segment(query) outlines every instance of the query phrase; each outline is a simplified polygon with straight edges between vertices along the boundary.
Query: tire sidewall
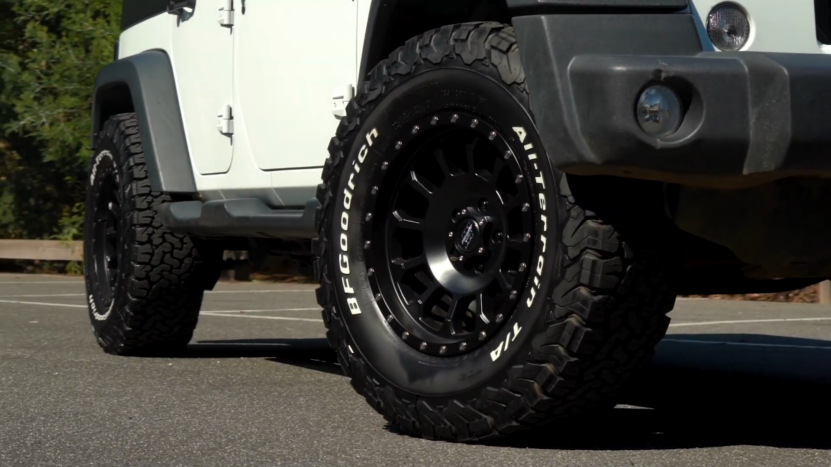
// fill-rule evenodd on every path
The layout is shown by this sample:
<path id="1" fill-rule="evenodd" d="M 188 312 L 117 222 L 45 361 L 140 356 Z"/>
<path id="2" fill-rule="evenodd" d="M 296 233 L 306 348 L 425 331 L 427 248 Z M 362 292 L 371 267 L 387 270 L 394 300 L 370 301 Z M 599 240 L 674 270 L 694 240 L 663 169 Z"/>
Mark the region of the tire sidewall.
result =
<path id="1" fill-rule="evenodd" d="M 118 311 L 120 308 L 119 304 L 122 294 L 124 272 L 125 261 L 119 260 L 118 279 L 112 292 L 114 296 L 108 305 L 99 290 L 99 282 L 103 274 L 96 271 L 98 265 L 95 240 L 96 217 L 100 208 L 99 199 L 104 196 L 108 178 L 115 177 L 124 182 L 120 167 L 122 159 L 112 124 L 103 130 L 96 147 L 96 152 L 91 158 L 87 181 L 87 195 L 85 203 L 84 240 L 84 271 L 89 317 L 98 340 L 106 339 L 107 329 L 113 326 L 117 326 L 116 322 L 122 319 Z M 125 206 L 124 191 L 120 190 L 119 205 L 123 213 Z M 122 237 L 118 254 L 125 259 L 125 241 Z M 122 236 L 128 219 L 122 215 L 120 220 L 122 224 Z"/>
<path id="2" fill-rule="evenodd" d="M 558 198 L 554 175 L 529 111 L 527 94 L 517 87 L 504 85 L 491 67 L 483 66 L 478 69 L 457 64 L 426 69 L 395 82 L 372 108 L 367 109 L 360 128 L 345 145 L 347 156 L 333 200 L 334 206 L 329 223 L 330 267 L 338 308 L 347 329 L 347 351 L 361 354 L 374 377 L 383 379 L 400 391 L 424 397 L 474 397 L 485 386 L 505 378 L 505 371 L 528 358 L 531 341 L 540 328 L 550 307 L 546 291 L 550 291 L 557 270 L 559 221 L 557 214 Z M 411 127 L 411 122 L 447 110 L 458 110 L 476 115 L 496 128 L 508 142 L 521 166 L 533 200 L 534 224 L 534 244 L 527 283 L 519 290 L 518 306 L 494 336 L 483 346 L 457 357 L 439 358 L 419 352 L 403 342 L 386 321 L 385 305 L 376 301 L 364 251 L 368 225 L 366 215 L 374 204 L 375 189 L 388 175 L 382 167 L 396 158 L 396 142 Z"/>

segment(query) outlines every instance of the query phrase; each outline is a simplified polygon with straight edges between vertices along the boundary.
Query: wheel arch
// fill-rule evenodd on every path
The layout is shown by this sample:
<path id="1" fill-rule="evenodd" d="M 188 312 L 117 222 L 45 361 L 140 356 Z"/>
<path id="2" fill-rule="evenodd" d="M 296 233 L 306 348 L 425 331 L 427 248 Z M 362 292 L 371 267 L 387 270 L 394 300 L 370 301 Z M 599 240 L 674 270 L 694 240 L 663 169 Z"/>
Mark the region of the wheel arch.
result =
<path id="1" fill-rule="evenodd" d="M 149 180 L 154 191 L 168 193 L 196 193 L 196 186 L 181 114 L 173 69 L 169 57 L 164 51 L 150 50 L 111 63 L 102 68 L 96 79 L 92 112 L 92 146 L 94 150 L 100 129 L 109 118 L 117 114 L 135 112 L 139 123 Z"/>
<path id="2" fill-rule="evenodd" d="M 688 0 L 457 0 L 451 3 L 444 0 L 372 0 L 364 40 L 359 73 L 360 80 L 364 79 L 374 66 L 410 38 L 443 25 L 479 21 L 494 21 L 511 25 L 514 17 L 555 13 L 631 13 L 676 12 L 688 8 Z"/>

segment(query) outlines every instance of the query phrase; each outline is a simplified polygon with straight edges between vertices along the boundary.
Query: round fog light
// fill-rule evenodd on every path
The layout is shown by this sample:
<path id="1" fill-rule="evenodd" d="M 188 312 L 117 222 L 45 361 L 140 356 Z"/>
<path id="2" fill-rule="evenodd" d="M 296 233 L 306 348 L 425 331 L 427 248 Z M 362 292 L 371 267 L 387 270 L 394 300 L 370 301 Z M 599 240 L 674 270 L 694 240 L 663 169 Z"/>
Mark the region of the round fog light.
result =
<path id="1" fill-rule="evenodd" d="M 637 103 L 637 114 L 638 122 L 642 130 L 649 135 L 657 138 L 669 136 L 677 131 L 682 119 L 682 104 L 680 99 L 674 91 L 663 85 L 653 85 L 644 90 Z"/>
<path id="2" fill-rule="evenodd" d="M 745 46 L 750 36 L 750 24 L 746 13 L 739 6 L 732 4 L 726 3 L 717 6 L 710 12 L 707 22 L 707 29 L 709 37 L 716 48 L 725 51 L 735 51 L 740 49 Z"/>

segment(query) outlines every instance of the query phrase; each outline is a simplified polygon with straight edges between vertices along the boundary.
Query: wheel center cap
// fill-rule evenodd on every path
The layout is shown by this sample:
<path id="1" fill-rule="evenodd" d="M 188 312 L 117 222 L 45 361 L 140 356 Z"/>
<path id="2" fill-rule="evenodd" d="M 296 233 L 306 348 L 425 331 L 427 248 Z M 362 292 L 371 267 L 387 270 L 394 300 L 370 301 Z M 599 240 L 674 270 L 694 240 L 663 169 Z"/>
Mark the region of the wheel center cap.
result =
<path id="1" fill-rule="evenodd" d="M 480 231 L 478 223 L 473 219 L 466 219 L 460 223 L 456 236 L 457 240 L 456 243 L 458 249 L 466 253 L 476 250 L 480 242 Z"/>

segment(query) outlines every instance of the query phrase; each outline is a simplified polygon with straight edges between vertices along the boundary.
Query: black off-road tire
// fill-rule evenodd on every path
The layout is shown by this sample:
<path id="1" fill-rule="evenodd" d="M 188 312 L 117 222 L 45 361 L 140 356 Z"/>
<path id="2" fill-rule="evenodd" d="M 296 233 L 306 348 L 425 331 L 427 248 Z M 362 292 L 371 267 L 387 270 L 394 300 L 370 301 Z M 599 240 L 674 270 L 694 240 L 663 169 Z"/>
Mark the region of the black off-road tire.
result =
<path id="1" fill-rule="evenodd" d="M 659 247 L 662 236 L 652 228 L 652 214 L 633 203 L 634 193 L 616 189 L 616 181 L 567 176 L 550 166 L 530 113 L 529 95 L 513 28 L 493 22 L 444 26 L 412 39 L 375 67 L 351 104 L 332 141 L 317 195 L 322 206 L 318 216 L 319 239 L 315 241 L 317 294 L 330 343 L 355 390 L 387 420 L 412 436 L 461 442 L 484 440 L 608 407 L 617 391 L 650 360 L 655 346 L 666 332 L 675 295 L 668 285 L 671 266 Z M 519 289 L 518 306 L 499 331 L 474 351 L 446 357 L 428 354 L 409 344 L 414 335 L 399 332 L 386 304 L 395 299 L 377 291 L 383 268 L 369 269 L 375 249 L 385 247 L 369 239 L 375 220 L 372 208 L 382 202 L 385 177 L 396 171 L 398 148 L 406 147 L 409 136 L 431 125 L 458 110 L 474 117 L 452 116 L 468 126 L 489 124 L 507 143 L 520 162 L 534 200 L 534 252 L 529 275 Z"/>
<path id="2" fill-rule="evenodd" d="M 138 123 L 134 113 L 114 115 L 102 127 L 90 166 L 86 204 L 84 251 L 84 267 L 90 319 L 98 343 L 107 353 L 119 355 L 153 354 L 158 355 L 172 354 L 183 349 L 190 340 L 197 323 L 204 290 L 212 287 L 219 275 L 217 252 L 200 252 L 193 239 L 171 232 L 163 226 L 154 209 L 161 204 L 172 200 L 170 196 L 152 191 L 146 170 Z"/>

